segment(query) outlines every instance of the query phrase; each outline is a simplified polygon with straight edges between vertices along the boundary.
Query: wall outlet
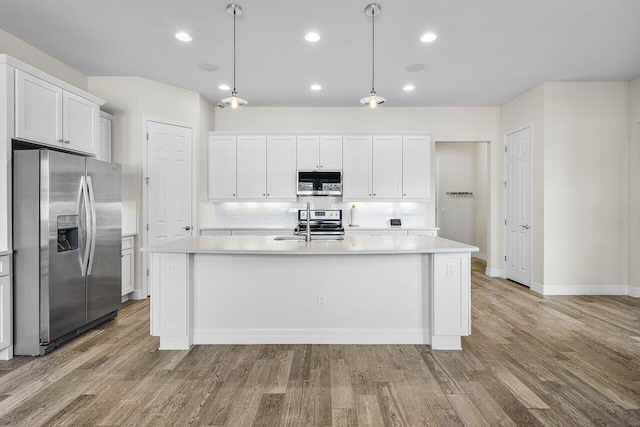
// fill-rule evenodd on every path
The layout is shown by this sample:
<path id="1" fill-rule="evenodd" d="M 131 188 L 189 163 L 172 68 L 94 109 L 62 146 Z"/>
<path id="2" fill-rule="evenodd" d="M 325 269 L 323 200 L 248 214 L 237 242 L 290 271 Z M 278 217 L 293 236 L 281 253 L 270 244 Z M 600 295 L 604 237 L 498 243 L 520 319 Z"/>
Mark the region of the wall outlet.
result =
<path id="1" fill-rule="evenodd" d="M 318 307 L 325 307 L 326 305 L 326 300 L 324 295 L 322 294 L 318 294 L 317 297 L 317 301 Z"/>
<path id="2" fill-rule="evenodd" d="M 450 276 L 454 276 L 455 274 L 455 263 L 447 263 L 447 275 Z"/>

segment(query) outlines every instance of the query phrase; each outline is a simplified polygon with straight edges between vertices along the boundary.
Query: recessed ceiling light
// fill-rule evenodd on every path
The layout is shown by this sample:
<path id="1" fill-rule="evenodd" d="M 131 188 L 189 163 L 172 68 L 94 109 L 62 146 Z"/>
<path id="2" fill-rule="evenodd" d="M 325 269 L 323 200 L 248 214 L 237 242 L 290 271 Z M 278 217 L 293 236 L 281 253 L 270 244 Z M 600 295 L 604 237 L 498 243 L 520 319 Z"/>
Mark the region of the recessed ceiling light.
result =
<path id="1" fill-rule="evenodd" d="M 310 89 L 314 91 L 319 91 L 323 88 L 318 84 L 314 84 L 310 86 Z"/>
<path id="2" fill-rule="evenodd" d="M 403 87 L 403 90 L 409 92 L 409 91 L 413 91 L 415 88 L 415 86 L 408 84 Z"/>
<path id="3" fill-rule="evenodd" d="M 192 38 L 188 33 L 184 32 L 179 32 L 175 34 L 175 36 L 176 38 L 181 41 L 186 42 L 192 41 Z"/>
<path id="4" fill-rule="evenodd" d="M 433 42 L 437 37 L 437 35 L 433 33 L 425 33 L 425 34 L 421 36 L 420 40 L 425 43 Z"/>
<path id="5" fill-rule="evenodd" d="M 310 32 L 305 35 L 305 39 L 310 42 L 316 42 L 320 40 L 320 36 L 318 33 L 314 32 Z"/>
<path id="6" fill-rule="evenodd" d="M 221 84 L 219 87 L 220 90 L 226 91 L 230 90 L 230 87 L 229 86 L 225 84 Z"/>

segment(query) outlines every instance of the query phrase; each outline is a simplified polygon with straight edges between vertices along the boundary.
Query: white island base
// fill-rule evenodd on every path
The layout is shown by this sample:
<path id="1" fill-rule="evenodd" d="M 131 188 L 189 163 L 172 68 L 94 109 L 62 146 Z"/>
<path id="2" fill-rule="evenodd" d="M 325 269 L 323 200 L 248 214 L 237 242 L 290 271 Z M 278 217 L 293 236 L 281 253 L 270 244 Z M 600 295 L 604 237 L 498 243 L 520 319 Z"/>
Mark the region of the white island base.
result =
<path id="1" fill-rule="evenodd" d="M 144 250 L 151 252 L 151 289 L 152 335 L 160 336 L 160 350 L 184 350 L 199 344 L 430 344 L 434 350 L 461 350 L 461 337 L 470 334 L 470 252 L 477 249 L 463 244 L 435 237 L 403 237 L 348 237 L 343 241 L 275 242 L 272 237 L 205 237 L 186 239 Z"/>

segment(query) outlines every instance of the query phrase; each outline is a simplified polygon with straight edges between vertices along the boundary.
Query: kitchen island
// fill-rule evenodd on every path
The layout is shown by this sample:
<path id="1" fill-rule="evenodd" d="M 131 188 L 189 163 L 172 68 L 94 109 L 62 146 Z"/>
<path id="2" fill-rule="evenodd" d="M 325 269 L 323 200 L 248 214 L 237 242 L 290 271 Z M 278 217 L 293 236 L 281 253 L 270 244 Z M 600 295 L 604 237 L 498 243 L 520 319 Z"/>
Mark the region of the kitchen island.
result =
<path id="1" fill-rule="evenodd" d="M 150 254 L 151 312 L 151 333 L 160 337 L 160 350 L 188 349 L 195 344 L 430 344 L 433 349 L 452 350 L 461 348 L 461 337 L 470 334 L 470 254 L 479 248 L 437 237 L 421 236 L 347 236 L 342 240 L 282 241 L 270 236 L 217 236 L 187 238 L 143 249 Z"/>

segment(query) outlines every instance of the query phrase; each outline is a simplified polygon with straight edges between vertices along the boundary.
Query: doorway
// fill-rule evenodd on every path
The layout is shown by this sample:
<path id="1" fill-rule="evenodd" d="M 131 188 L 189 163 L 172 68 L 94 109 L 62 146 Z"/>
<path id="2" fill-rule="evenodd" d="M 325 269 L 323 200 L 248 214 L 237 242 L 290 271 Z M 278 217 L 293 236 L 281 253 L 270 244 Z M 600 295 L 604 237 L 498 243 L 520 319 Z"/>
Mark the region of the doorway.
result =
<path id="1" fill-rule="evenodd" d="M 462 242 L 480 248 L 479 252 L 472 253 L 472 257 L 487 261 L 489 231 L 489 182 L 488 178 L 489 152 L 489 142 L 441 142 L 437 141 L 435 150 L 437 162 L 436 205 L 436 225 L 439 229 L 438 235 L 444 238 Z"/>
<path id="2" fill-rule="evenodd" d="M 151 120 L 145 120 L 146 131 L 145 160 L 143 171 L 143 246 L 151 246 L 170 240 L 193 236 L 193 160 L 192 156 L 194 128 L 187 125 L 180 125 Z M 149 296 L 148 275 L 148 257 L 143 255 L 143 268 L 147 271 L 144 280 L 144 289 Z"/>

